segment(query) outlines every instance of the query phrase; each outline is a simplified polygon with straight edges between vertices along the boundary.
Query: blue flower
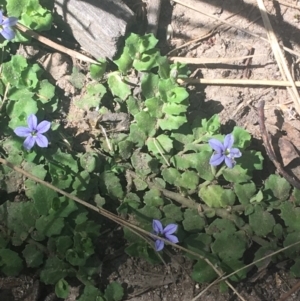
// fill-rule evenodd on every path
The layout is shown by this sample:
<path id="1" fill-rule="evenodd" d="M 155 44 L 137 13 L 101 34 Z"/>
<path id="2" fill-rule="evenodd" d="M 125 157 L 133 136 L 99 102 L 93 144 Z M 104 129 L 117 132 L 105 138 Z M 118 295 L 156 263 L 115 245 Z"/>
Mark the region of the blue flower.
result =
<path id="1" fill-rule="evenodd" d="M 4 20 L 3 15 L 3 13 L 0 9 L 0 33 L 5 39 L 10 40 L 14 39 L 15 35 L 15 33 L 11 27 L 17 24 L 18 20 L 17 18 L 13 17 L 9 17 Z"/>
<path id="2" fill-rule="evenodd" d="M 208 141 L 209 144 L 215 152 L 214 153 L 211 158 L 209 163 L 213 166 L 217 166 L 221 164 L 224 160 L 227 167 L 232 168 L 235 164 L 236 163 L 234 159 L 234 158 L 238 158 L 242 155 L 238 148 L 232 148 L 234 142 L 234 138 L 232 134 L 227 134 L 224 139 L 224 143 L 222 143 L 218 140 L 213 138 Z"/>
<path id="3" fill-rule="evenodd" d="M 36 142 L 39 147 L 40 147 L 44 148 L 48 146 L 48 140 L 46 136 L 42 135 L 42 134 L 47 132 L 50 128 L 51 124 L 49 121 L 43 121 L 38 124 L 37 123 L 37 118 L 34 114 L 30 114 L 27 120 L 28 126 L 29 127 L 17 127 L 14 131 L 17 136 L 22 137 L 26 137 L 25 141 L 24 141 L 23 145 L 26 150 L 30 150 L 34 145 Z"/>
<path id="4" fill-rule="evenodd" d="M 164 237 L 165 238 L 171 242 L 173 243 L 177 243 L 179 242 L 178 238 L 174 235 L 171 235 L 177 231 L 177 227 L 179 227 L 175 224 L 170 224 L 163 228 L 162 223 L 158 220 L 156 220 L 154 219 L 152 224 L 153 232 L 155 235 Z M 157 239 L 155 242 L 155 247 L 156 251 L 161 251 L 164 247 L 164 241 Z"/>

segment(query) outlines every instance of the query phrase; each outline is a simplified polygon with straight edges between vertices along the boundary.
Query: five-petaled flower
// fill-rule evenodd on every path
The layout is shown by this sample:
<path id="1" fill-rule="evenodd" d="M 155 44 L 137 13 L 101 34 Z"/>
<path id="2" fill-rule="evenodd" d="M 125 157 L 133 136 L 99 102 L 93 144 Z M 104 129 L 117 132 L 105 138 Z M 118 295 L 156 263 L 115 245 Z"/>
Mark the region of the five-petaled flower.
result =
<path id="1" fill-rule="evenodd" d="M 217 166 L 221 164 L 224 160 L 227 167 L 232 168 L 235 164 L 236 163 L 234 159 L 234 158 L 238 158 L 242 155 L 239 149 L 235 148 L 232 148 L 234 142 L 234 138 L 232 134 L 227 134 L 224 139 L 224 143 L 222 143 L 218 140 L 213 138 L 208 141 L 209 144 L 215 152 L 214 153 L 211 158 L 209 163 L 213 166 Z"/>
<path id="2" fill-rule="evenodd" d="M 30 150 L 34 145 L 36 142 L 39 147 L 40 147 L 44 148 L 48 146 L 48 140 L 46 136 L 42 135 L 42 134 L 47 132 L 50 128 L 51 124 L 49 121 L 43 121 L 38 124 L 37 122 L 37 118 L 34 114 L 30 114 L 27 119 L 28 127 L 17 127 L 14 131 L 17 136 L 22 137 L 26 137 L 25 141 L 24 141 L 23 145 L 26 150 Z"/>
<path id="3" fill-rule="evenodd" d="M 18 18 L 14 17 L 9 17 L 4 20 L 3 15 L 3 13 L 0 9 L 0 33 L 5 39 L 10 40 L 14 39 L 15 35 L 15 33 L 11 27 L 17 24 L 18 20 Z"/>
<path id="4" fill-rule="evenodd" d="M 179 227 L 175 224 L 170 224 L 163 228 L 162 223 L 158 220 L 156 220 L 154 219 L 152 224 L 153 232 L 155 235 L 163 237 L 173 243 L 177 243 L 179 242 L 177 237 L 175 235 L 171 235 L 173 234 L 177 231 L 177 227 Z M 155 247 L 156 251 L 161 251 L 164 247 L 164 241 L 160 240 L 161 239 L 156 239 L 155 243 Z"/>

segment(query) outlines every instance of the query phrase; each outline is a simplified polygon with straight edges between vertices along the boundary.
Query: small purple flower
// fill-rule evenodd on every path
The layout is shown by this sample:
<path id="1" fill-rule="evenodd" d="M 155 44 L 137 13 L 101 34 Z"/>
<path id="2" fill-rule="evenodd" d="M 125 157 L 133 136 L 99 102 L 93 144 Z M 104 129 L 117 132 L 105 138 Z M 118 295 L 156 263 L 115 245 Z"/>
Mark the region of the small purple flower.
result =
<path id="1" fill-rule="evenodd" d="M 36 142 L 39 147 L 40 147 L 44 148 L 48 146 L 48 139 L 43 135 L 42 134 L 47 132 L 50 128 L 51 124 L 49 121 L 43 121 L 38 124 L 37 123 L 37 118 L 34 114 L 30 114 L 27 119 L 28 127 L 17 127 L 14 131 L 17 136 L 22 137 L 26 137 L 25 141 L 24 141 L 23 145 L 26 150 L 30 150 L 34 145 Z"/>
<path id="2" fill-rule="evenodd" d="M 227 134 L 224 139 L 224 143 L 222 143 L 218 140 L 213 138 L 208 141 L 209 144 L 215 152 L 212 156 L 209 163 L 213 166 L 217 166 L 220 165 L 225 159 L 225 163 L 229 168 L 233 168 L 236 162 L 235 162 L 234 158 L 238 158 L 242 155 L 238 148 L 232 148 L 234 142 L 234 138 L 232 134 Z"/>
<path id="3" fill-rule="evenodd" d="M 14 39 L 15 35 L 15 33 L 11 27 L 17 24 L 18 20 L 16 17 L 9 17 L 4 20 L 3 15 L 3 13 L 0 9 L 0 33 L 5 39 L 10 40 Z"/>
<path id="4" fill-rule="evenodd" d="M 154 219 L 152 224 L 153 232 L 155 235 L 164 237 L 165 238 L 171 242 L 173 243 L 177 243 L 179 242 L 178 238 L 174 235 L 171 235 L 177 231 L 177 227 L 179 227 L 175 224 L 170 224 L 163 228 L 162 223 L 158 220 L 156 220 Z M 155 242 L 155 247 L 156 251 L 161 251 L 164 247 L 164 241 L 157 239 Z"/>

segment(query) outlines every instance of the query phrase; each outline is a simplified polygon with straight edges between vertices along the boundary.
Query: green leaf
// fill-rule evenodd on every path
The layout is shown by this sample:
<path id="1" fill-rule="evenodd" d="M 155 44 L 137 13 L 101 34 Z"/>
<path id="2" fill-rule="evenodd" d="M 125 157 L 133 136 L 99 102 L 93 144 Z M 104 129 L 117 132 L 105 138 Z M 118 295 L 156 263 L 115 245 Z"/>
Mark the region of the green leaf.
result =
<path id="1" fill-rule="evenodd" d="M 154 117 L 159 118 L 163 117 L 162 109 L 163 103 L 161 99 L 160 98 L 152 97 L 154 98 L 149 98 L 145 100 L 145 104 L 148 109 L 148 111 L 151 117 Z"/>
<path id="2" fill-rule="evenodd" d="M 72 69 L 72 73 L 69 79 L 69 81 L 74 87 L 78 89 L 82 89 L 83 88 L 86 76 L 81 72 L 80 71 L 78 67 L 74 66 Z"/>
<path id="3" fill-rule="evenodd" d="M 217 218 L 210 224 L 208 228 L 206 228 L 206 233 L 213 236 L 215 239 L 219 235 L 224 232 L 229 233 L 234 233 L 237 231 L 235 226 L 233 222 L 229 220 L 225 219 Z"/>
<path id="4" fill-rule="evenodd" d="M 197 210 L 191 209 L 190 210 L 189 208 L 185 210 L 184 215 L 184 219 L 182 223 L 183 226 L 185 231 L 191 232 L 200 231 L 203 229 L 206 223 L 204 218 L 198 214 Z"/>
<path id="5" fill-rule="evenodd" d="M 129 85 L 124 81 L 119 72 L 113 72 L 108 75 L 108 79 L 107 82 L 111 91 L 113 95 L 118 97 L 122 99 L 122 100 L 126 100 L 127 97 L 131 94 L 131 90 Z"/>
<path id="6" fill-rule="evenodd" d="M 2 79 L 5 85 L 10 84 L 10 86 L 21 87 L 22 87 L 26 86 L 22 78 L 21 73 L 25 70 L 28 65 L 27 61 L 26 60 L 23 56 L 19 55 L 13 55 L 10 61 L 2 64 Z"/>
<path id="7" fill-rule="evenodd" d="M 283 251 L 285 255 L 286 256 L 292 259 L 296 259 L 299 258 L 300 246 L 300 232 L 293 232 L 295 233 L 291 233 L 287 234 L 283 243 L 283 246 L 286 247 L 290 246 L 293 244 L 295 244 L 295 246 L 290 247 Z"/>
<path id="8" fill-rule="evenodd" d="M 52 200 L 58 196 L 57 194 L 58 193 L 53 190 L 41 184 L 37 184 L 33 187 L 30 188 L 32 189 L 27 189 L 26 191 L 26 195 L 34 200 L 34 203 L 37 210 L 40 215 L 47 215 L 51 207 L 52 201 Z"/>
<path id="9" fill-rule="evenodd" d="M 48 237 L 54 236 L 55 235 L 59 235 L 64 227 L 64 218 L 60 217 L 56 217 L 55 215 L 51 214 L 46 216 L 41 216 L 40 218 L 36 220 L 36 224 L 35 225 L 37 230 Z"/>
<path id="10" fill-rule="evenodd" d="M 185 113 L 187 110 L 187 106 L 182 104 L 170 103 L 164 103 L 163 107 L 162 108 L 162 112 L 171 115 L 180 115 L 181 113 Z"/>
<path id="11" fill-rule="evenodd" d="M 107 63 L 106 60 L 103 59 L 97 60 L 101 63 L 99 64 L 91 64 L 90 67 L 90 74 L 92 79 L 97 80 L 101 79 L 104 74 L 106 70 Z"/>
<path id="12" fill-rule="evenodd" d="M 181 87 L 176 87 L 171 90 L 167 92 L 166 97 L 167 95 L 167 102 L 174 103 L 181 103 L 189 97 L 189 95 L 185 88 Z"/>
<path id="13" fill-rule="evenodd" d="M 68 282 L 66 280 L 62 279 L 60 279 L 55 285 L 55 293 L 58 298 L 64 298 L 64 299 L 68 297 L 70 292 L 70 288 Z"/>
<path id="14" fill-rule="evenodd" d="M 113 282 L 109 284 L 105 290 L 104 295 L 107 301 L 120 301 L 123 297 L 124 293 L 122 285 L 116 282 Z"/>
<path id="15" fill-rule="evenodd" d="M 179 87 L 178 86 L 174 80 L 169 78 L 170 79 L 160 79 L 158 83 L 158 86 L 159 94 L 164 102 L 168 102 L 168 98 L 167 96 L 168 92 L 177 87 Z"/>
<path id="16" fill-rule="evenodd" d="M 21 14 L 23 11 L 24 7 L 28 6 L 29 0 L 15 0 L 13 1 L 7 1 L 6 9 L 7 11 L 8 16 L 13 16 L 18 18 Z"/>
<path id="17" fill-rule="evenodd" d="M 155 74 L 151 73 L 145 73 L 142 75 L 141 82 L 141 86 L 142 92 L 145 98 L 147 99 L 154 98 L 158 98 L 158 92 L 159 76 Z"/>
<path id="18" fill-rule="evenodd" d="M 105 299 L 103 297 L 103 295 L 99 289 L 91 285 L 86 285 L 84 289 L 84 291 L 82 295 L 76 300 L 79 301 L 105 301 Z"/>
<path id="19" fill-rule="evenodd" d="M 6 225 L 10 230 L 15 232 L 15 235 L 21 238 L 26 239 L 30 231 L 32 231 L 35 225 L 35 222 L 39 215 L 32 201 L 28 201 L 26 202 L 7 202 L 0 206 L 0 219 L 3 223 L 5 221 Z"/>
<path id="20" fill-rule="evenodd" d="M 158 73 L 160 77 L 160 78 L 164 79 L 168 79 L 170 76 L 170 66 L 168 58 L 165 56 L 161 56 L 157 58 L 158 69 Z"/>
<path id="21" fill-rule="evenodd" d="M 129 159 L 131 157 L 134 147 L 134 143 L 132 141 L 126 140 L 124 141 L 120 141 L 122 142 L 118 143 L 119 153 L 121 157 L 125 160 Z"/>
<path id="22" fill-rule="evenodd" d="M 142 223 L 152 223 L 153 218 L 154 219 L 156 219 L 160 220 L 162 216 L 160 209 L 157 208 L 152 206 L 145 205 L 144 207 L 135 211 L 136 219 Z"/>
<path id="23" fill-rule="evenodd" d="M 92 108 L 98 107 L 100 104 L 101 100 L 106 93 L 107 92 L 105 86 L 99 83 L 92 83 L 87 85 L 86 90 L 86 91 L 83 95 L 83 97 L 73 102 L 78 107 L 82 109 L 88 110 Z"/>
<path id="24" fill-rule="evenodd" d="M 171 219 L 173 221 L 178 222 L 182 221 L 183 218 L 181 209 L 180 207 L 173 204 L 169 204 L 163 207 L 163 211 L 165 215 L 165 217 Z"/>
<path id="25" fill-rule="evenodd" d="M 249 216 L 249 224 L 253 230 L 258 236 L 263 237 L 267 236 L 271 231 L 272 233 L 273 228 L 275 225 L 275 220 L 273 216 L 268 212 L 264 210 L 263 209 L 260 205 L 256 205 L 255 208 L 254 212 L 250 215 Z"/>
<path id="26" fill-rule="evenodd" d="M 91 173 L 97 169 L 99 164 L 98 156 L 96 152 L 85 152 L 80 158 L 80 163 L 81 167 L 87 171 L 87 172 Z"/>
<path id="27" fill-rule="evenodd" d="M 287 180 L 283 178 L 278 175 L 273 174 L 268 177 L 265 183 L 264 193 L 265 193 L 269 196 L 268 198 L 269 200 L 274 198 L 274 197 L 280 200 L 287 200 L 290 194 L 291 186 L 287 181 Z"/>
<path id="28" fill-rule="evenodd" d="M 58 166 L 63 169 L 67 172 L 74 175 L 74 174 L 78 172 L 78 164 L 71 154 L 63 153 L 59 148 L 57 151 L 52 157 L 50 162 L 57 165 Z"/>
<path id="29" fill-rule="evenodd" d="M 256 191 L 256 187 L 254 183 L 251 181 L 248 183 L 235 183 L 234 186 L 234 190 L 238 198 L 240 203 L 246 205 L 250 203 L 250 199 L 252 198 Z"/>
<path id="30" fill-rule="evenodd" d="M 70 276 L 74 273 L 75 275 L 75 270 L 71 269 L 70 265 L 61 260 L 55 256 L 53 256 L 48 258 L 43 269 L 40 274 L 40 278 L 42 282 L 43 282 L 47 285 L 50 284 L 54 284 L 58 282 L 61 279 L 65 278 L 66 276 Z"/>
<path id="31" fill-rule="evenodd" d="M 164 119 L 160 119 L 158 123 L 161 129 L 164 130 L 176 130 L 187 121 L 187 120 L 185 116 L 181 116 L 165 115 Z"/>
<path id="32" fill-rule="evenodd" d="M 65 236 L 65 235 L 63 236 L 59 236 L 56 240 L 56 246 L 57 250 L 60 255 L 65 256 L 66 251 L 73 245 L 73 241 L 71 237 L 69 236 Z"/>
<path id="33" fill-rule="evenodd" d="M 46 103 L 50 101 L 55 94 L 55 87 L 51 84 L 47 81 L 49 80 L 43 79 L 39 84 L 38 96 L 40 100 L 42 103 Z"/>
<path id="34" fill-rule="evenodd" d="M 186 189 L 188 189 L 195 190 L 199 183 L 199 178 L 196 172 L 192 171 L 186 171 L 180 175 L 182 176 L 176 180 L 175 183 L 176 186 L 182 187 Z"/>
<path id="35" fill-rule="evenodd" d="M 164 180 L 170 184 L 173 185 L 175 182 L 181 175 L 178 171 L 177 169 L 171 167 L 163 169 L 162 174 Z"/>
<path id="36" fill-rule="evenodd" d="M 120 180 L 115 174 L 110 171 L 106 171 L 100 174 L 100 189 L 101 193 L 107 194 L 108 195 L 113 198 L 122 199 L 124 195 L 124 194 Z"/>
<path id="37" fill-rule="evenodd" d="M 151 49 L 142 53 L 138 58 L 134 59 L 133 63 L 133 67 L 138 71 L 149 71 L 153 68 L 157 66 L 158 66 L 157 60 L 160 56 L 159 50 L 155 49 Z"/>
<path id="38" fill-rule="evenodd" d="M 156 137 L 157 138 L 148 139 L 146 143 L 147 146 L 149 151 L 153 153 L 156 156 L 161 157 L 161 153 L 164 155 L 166 155 L 170 153 L 173 148 L 173 140 L 171 139 L 166 135 L 163 134 Z"/>
<path id="39" fill-rule="evenodd" d="M 224 169 L 222 173 L 226 181 L 227 180 L 228 182 L 241 183 L 246 182 L 252 178 L 252 175 L 250 175 L 247 173 L 248 171 L 244 169 L 239 165 L 236 165 L 232 168 L 228 168 Z"/>
<path id="40" fill-rule="evenodd" d="M 135 115 L 141 111 L 141 107 L 142 107 L 141 101 L 137 99 L 132 96 L 129 96 L 126 101 L 127 105 L 128 112 L 132 115 L 134 116 Z"/>
<path id="41" fill-rule="evenodd" d="M 242 155 L 241 157 L 237 159 L 237 163 L 244 169 L 250 171 L 248 172 L 255 170 L 262 170 L 263 168 L 263 161 L 264 159 L 261 153 L 253 150 L 248 150 L 250 151 L 242 151 Z"/>
<path id="42" fill-rule="evenodd" d="M 196 233 L 198 234 L 193 234 L 188 236 L 184 241 L 184 247 L 191 251 L 192 251 L 204 257 L 206 257 L 210 252 L 210 244 L 212 243 L 212 239 L 210 235 L 203 233 Z M 200 258 L 196 256 L 188 253 L 187 251 L 185 255 L 189 258 L 193 260 L 197 260 Z"/>
<path id="43" fill-rule="evenodd" d="M 125 47 L 123 51 L 123 52 L 118 59 L 114 60 L 114 62 L 118 67 L 119 71 L 125 74 L 132 68 L 133 60 L 130 55 L 130 53 L 128 47 Z"/>
<path id="44" fill-rule="evenodd" d="M 88 171 L 85 170 L 81 172 L 76 176 L 75 180 L 72 185 L 72 188 L 77 191 L 83 191 L 87 190 L 89 186 L 88 187 L 90 180 L 90 176 L 88 172 Z"/>
<path id="45" fill-rule="evenodd" d="M 203 260 L 199 259 L 197 263 L 193 266 L 193 270 L 191 276 L 194 281 L 201 283 L 210 283 L 215 279 L 216 279 L 218 275 L 216 273 L 210 265 L 208 265 L 208 263 Z"/>
<path id="46" fill-rule="evenodd" d="M 240 127 L 235 126 L 232 133 L 234 137 L 234 146 L 238 148 L 245 148 L 249 146 L 251 141 L 251 136 L 248 131 Z"/>
<path id="47" fill-rule="evenodd" d="M 151 206 L 157 207 L 162 206 L 164 205 L 164 201 L 162 197 L 161 192 L 157 189 L 153 188 L 151 189 L 145 193 L 143 200 L 146 205 Z"/>
<path id="48" fill-rule="evenodd" d="M 27 119 L 30 114 L 36 114 L 38 111 L 37 103 L 35 100 L 31 99 L 19 99 L 18 102 L 10 101 L 9 101 L 6 110 L 7 108 L 7 113 L 11 119 L 9 123 L 9 127 L 14 130 L 17 126 L 27 126 Z"/>
<path id="49" fill-rule="evenodd" d="M 17 253 L 9 249 L 0 249 L 0 270 L 7 276 L 16 276 L 20 273 L 23 268 L 22 260 Z"/>
<path id="50" fill-rule="evenodd" d="M 157 121 L 155 117 L 151 117 L 149 113 L 147 112 L 142 111 L 135 115 L 135 119 L 137 122 L 137 126 L 145 133 L 147 137 L 151 137 L 155 135 L 156 131 L 156 123 Z"/>
<path id="51" fill-rule="evenodd" d="M 282 219 L 283 219 L 286 226 L 289 227 L 290 230 L 299 231 L 300 231 L 300 222 L 299 224 L 300 218 L 300 209 L 299 207 L 295 207 L 292 203 L 288 202 L 283 202 L 281 206 L 280 207 L 281 213 L 280 215 Z"/>
<path id="52" fill-rule="evenodd" d="M 42 251 L 39 249 L 38 249 L 36 245 L 31 244 L 27 244 L 22 252 L 23 255 L 26 261 L 27 267 L 32 268 L 36 268 L 40 266 L 43 262 L 44 255 Z"/>
<path id="53" fill-rule="evenodd" d="M 137 174 L 144 176 L 145 176 L 151 173 L 151 163 L 153 160 L 153 159 L 149 154 L 140 152 L 139 150 L 136 150 L 133 154 L 131 158 L 131 163 Z"/>
<path id="54" fill-rule="evenodd" d="M 131 32 L 125 42 L 125 48 L 128 48 L 128 52 L 132 59 L 137 58 L 139 58 L 143 52 L 153 49 L 156 45 L 158 41 L 153 34 L 147 34 L 142 36 L 132 33 Z"/>
<path id="55" fill-rule="evenodd" d="M 300 258 L 296 259 L 294 263 L 290 268 L 290 272 L 292 276 L 293 277 L 297 278 L 300 277 L 300 259 L 298 259 Z"/>
<path id="56" fill-rule="evenodd" d="M 209 207 L 218 208 L 222 207 L 231 206 L 234 204 L 236 196 L 232 190 L 223 188 L 219 185 L 208 185 L 210 186 L 205 186 L 200 188 L 199 192 L 199 196 Z"/>
<path id="57" fill-rule="evenodd" d="M 227 262 L 230 262 L 231 260 L 240 259 L 245 251 L 247 246 L 246 240 L 244 236 L 240 235 L 237 233 L 229 233 L 226 231 L 224 231 L 217 236 L 214 242 L 211 246 L 212 251 L 219 256 L 219 257 Z"/>

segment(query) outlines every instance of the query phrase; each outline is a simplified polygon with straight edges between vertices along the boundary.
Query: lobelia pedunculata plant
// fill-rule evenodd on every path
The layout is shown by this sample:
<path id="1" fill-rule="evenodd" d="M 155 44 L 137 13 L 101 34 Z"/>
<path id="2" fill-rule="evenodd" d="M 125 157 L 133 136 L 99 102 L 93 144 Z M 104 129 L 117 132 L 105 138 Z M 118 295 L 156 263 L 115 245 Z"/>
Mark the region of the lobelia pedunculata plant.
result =
<path id="1" fill-rule="evenodd" d="M 150 244 L 124 227 L 124 235 L 128 242 L 126 249 L 127 254 L 143 258 L 152 263 L 161 263 L 157 252 L 169 248 L 168 241 L 176 243 L 207 258 L 227 274 L 245 266 L 248 259 L 244 256 L 251 247 L 254 251 L 253 259 L 258 259 L 271 252 L 299 240 L 299 192 L 284 179 L 277 175 L 272 175 L 263 181 L 256 176 L 263 168 L 263 155 L 251 147 L 251 135 L 245 130 L 236 126 L 228 132 L 222 133 L 218 115 L 191 119 L 187 117 L 190 109 L 189 91 L 176 81 L 189 75 L 188 67 L 179 63 L 172 64 L 156 49 L 157 39 L 151 34 L 143 36 L 131 34 L 126 39 L 124 48 L 115 62 L 116 68 L 103 77 L 107 66 L 104 61 L 90 67 L 90 79 L 81 98 L 73 102 L 79 109 L 105 116 L 127 116 L 129 121 L 117 130 L 102 123 L 98 134 L 90 133 L 93 140 L 90 148 L 83 153 L 72 149 L 74 138 L 68 135 L 59 119 L 63 107 L 54 87 L 43 75 L 43 70 L 36 64 L 31 64 L 20 55 L 12 55 L 2 64 L 0 81 L 1 109 L 0 125 L 3 130 L 0 137 L 1 157 L 42 180 L 47 180 L 53 185 L 100 207 L 106 206 L 111 210 L 117 210 L 125 219 L 129 214 L 136 224 L 150 233 Z M 69 280 L 75 278 L 85 286 L 79 300 L 122 300 L 123 289 L 119 283 L 110 283 L 103 293 L 96 285 L 102 264 L 97 253 L 96 244 L 102 222 L 91 217 L 86 209 L 47 187 L 24 177 L 13 170 L 1 165 L 0 174 L 0 188 L 6 192 L 7 201 L 0 206 L 0 271 L 6 275 L 15 276 L 22 272 L 24 267 L 40 271 L 40 280 L 45 283 L 55 285 L 57 297 L 65 298 L 69 293 Z M 35 30 L 43 30 L 50 27 L 52 17 L 50 11 L 41 7 L 37 0 L 24 0 L 25 5 L 21 7 L 15 5 L 17 0 L 6 0 L 7 4 L 2 7 L 3 11 Z M 186 252 L 187 257 L 195 260 L 192 277 L 197 282 L 209 282 L 217 278 L 217 273 L 203 260 Z M 299 276 L 298 246 L 283 252 L 284 257 L 292 261 L 291 274 Z M 245 278 L 249 269 L 245 269 L 229 278 L 235 282 Z M 12 197 L 21 192 L 26 201 L 14 202 Z M 76 85 L 82 86 L 82 75 L 77 71 Z M 12 42 L 22 41 L 22 35 L 15 30 L 16 35 Z M 167 239 L 166 243 L 162 240 L 151 237 L 151 233 Z M 276 261 L 281 257 L 273 256 L 271 260 Z"/>

